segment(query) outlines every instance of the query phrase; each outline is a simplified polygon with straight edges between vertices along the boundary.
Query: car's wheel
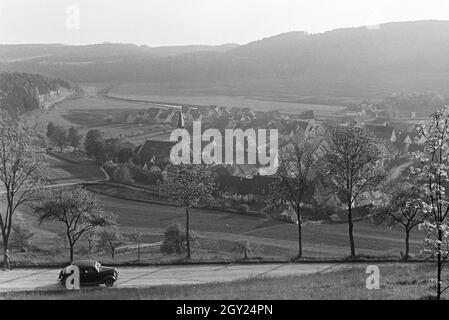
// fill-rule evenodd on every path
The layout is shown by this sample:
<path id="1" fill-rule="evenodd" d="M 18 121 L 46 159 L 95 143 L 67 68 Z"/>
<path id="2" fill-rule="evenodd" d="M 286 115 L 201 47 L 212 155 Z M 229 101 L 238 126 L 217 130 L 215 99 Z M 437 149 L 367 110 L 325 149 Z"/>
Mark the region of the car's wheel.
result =
<path id="1" fill-rule="evenodd" d="M 106 279 L 104 283 L 106 287 L 112 287 L 114 285 L 115 281 L 115 280 L 111 278 L 107 278 L 109 279 Z"/>

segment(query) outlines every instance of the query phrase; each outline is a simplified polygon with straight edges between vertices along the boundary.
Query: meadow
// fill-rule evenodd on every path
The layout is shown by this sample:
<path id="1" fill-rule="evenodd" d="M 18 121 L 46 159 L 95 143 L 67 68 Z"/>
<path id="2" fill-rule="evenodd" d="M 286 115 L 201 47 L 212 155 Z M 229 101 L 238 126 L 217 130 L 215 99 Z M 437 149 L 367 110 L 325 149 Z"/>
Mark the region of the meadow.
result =
<path id="1" fill-rule="evenodd" d="M 243 260 L 242 253 L 235 250 L 237 240 L 248 240 L 251 248 L 250 261 L 289 261 L 297 255 L 297 226 L 277 220 L 249 215 L 212 210 L 195 209 L 191 211 L 190 220 L 191 229 L 198 235 L 198 244 L 195 249 L 192 258 L 194 262 L 235 262 Z M 143 232 L 143 243 L 145 243 L 139 263 L 159 264 L 164 263 L 176 263 L 184 260 L 184 256 L 164 255 L 158 250 L 166 228 L 175 223 L 185 224 L 185 214 L 182 208 L 146 202 L 144 198 L 139 201 L 133 201 L 97 194 L 105 209 L 117 215 L 121 231 L 127 236 L 135 230 Z M 13 251 L 12 260 L 17 265 L 58 265 L 66 263 L 68 259 L 68 251 L 63 239 L 60 235 L 61 227 L 53 223 L 38 225 L 37 218 L 32 209 L 28 208 L 22 214 L 27 221 L 32 221 L 36 232 L 33 242 L 33 249 L 23 253 Z M 305 260 L 345 260 L 349 254 L 347 223 L 336 223 L 324 222 L 303 224 L 303 244 Z M 368 221 L 357 221 L 355 225 L 355 238 L 358 257 L 362 259 L 398 260 L 404 248 L 404 236 L 401 229 L 391 230 L 376 226 Z M 86 249 L 87 243 L 83 240 L 77 247 L 76 258 L 98 259 L 104 263 L 115 264 L 137 263 L 136 250 L 120 250 L 113 261 L 108 254 L 98 251 L 90 252 Z M 411 238 L 411 253 L 419 259 L 423 235 L 416 231 Z M 124 246 L 134 244 L 130 241 L 125 241 Z M 95 193 L 95 188 L 90 187 Z"/>
<path id="2" fill-rule="evenodd" d="M 315 101 L 310 97 L 303 97 L 271 95 L 264 93 L 260 95 L 254 95 L 248 96 L 243 93 L 234 93 L 220 88 L 210 87 L 205 88 L 202 86 L 197 88 L 192 83 L 190 87 L 182 83 L 179 87 L 172 84 L 138 83 L 127 83 L 115 86 L 108 92 L 108 96 L 134 100 L 137 99 L 149 101 L 157 103 L 163 103 L 177 105 L 187 104 L 192 105 L 208 106 L 212 105 L 232 107 L 247 107 L 257 111 L 262 111 L 266 112 L 275 110 L 280 112 L 298 114 L 306 110 L 314 110 L 317 115 L 325 116 L 329 116 L 345 108 L 340 104 L 323 104 L 329 100 L 320 98 L 316 98 L 317 103 L 307 103 L 301 102 L 301 98 L 307 101 Z"/>

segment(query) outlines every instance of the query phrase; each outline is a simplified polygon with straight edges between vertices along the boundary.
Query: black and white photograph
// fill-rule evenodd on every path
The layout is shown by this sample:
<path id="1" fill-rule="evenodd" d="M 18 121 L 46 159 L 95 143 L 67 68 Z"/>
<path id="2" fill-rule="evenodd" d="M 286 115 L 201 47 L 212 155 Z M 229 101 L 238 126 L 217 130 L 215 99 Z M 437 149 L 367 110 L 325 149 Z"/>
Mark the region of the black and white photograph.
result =
<path id="1" fill-rule="evenodd" d="M 179 318 L 257 317 L 271 319 L 281 310 L 276 301 L 283 300 L 293 307 L 305 300 L 449 300 L 449 146 L 449 0 L 0 0 L 0 300 L 146 300 L 171 302 L 163 314 Z"/>

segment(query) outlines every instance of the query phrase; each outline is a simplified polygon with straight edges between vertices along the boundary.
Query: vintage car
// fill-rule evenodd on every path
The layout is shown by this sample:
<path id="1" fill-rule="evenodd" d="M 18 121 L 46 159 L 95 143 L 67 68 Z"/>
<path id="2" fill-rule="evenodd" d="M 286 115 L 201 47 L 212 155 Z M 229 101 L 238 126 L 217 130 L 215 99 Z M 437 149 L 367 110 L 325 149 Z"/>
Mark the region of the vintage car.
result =
<path id="1" fill-rule="evenodd" d="M 98 286 L 104 283 L 108 287 L 112 287 L 117 280 L 118 276 L 118 272 L 116 268 L 103 266 L 97 261 L 85 260 L 81 260 L 79 261 L 75 261 L 70 265 L 74 265 L 78 267 L 80 272 L 80 286 Z M 60 271 L 59 275 L 58 280 L 61 284 L 65 284 L 66 278 L 71 274 L 67 272 L 67 267 Z"/>

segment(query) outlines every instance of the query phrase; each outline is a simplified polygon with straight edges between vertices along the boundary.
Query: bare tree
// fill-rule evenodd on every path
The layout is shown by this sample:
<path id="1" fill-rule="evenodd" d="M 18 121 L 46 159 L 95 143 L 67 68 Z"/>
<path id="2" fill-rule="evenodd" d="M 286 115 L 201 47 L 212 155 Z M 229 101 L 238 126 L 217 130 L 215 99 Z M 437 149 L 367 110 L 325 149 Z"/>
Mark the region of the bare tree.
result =
<path id="1" fill-rule="evenodd" d="M 318 153 L 320 146 L 320 140 L 313 141 L 302 137 L 297 137 L 292 139 L 283 149 L 279 161 L 279 166 L 276 175 L 277 180 L 273 189 L 273 196 L 276 201 L 281 200 L 287 202 L 294 209 L 297 216 L 298 224 L 298 258 L 301 258 L 303 253 L 302 247 L 301 206 L 306 199 L 310 199 L 313 195 L 315 186 L 315 175 L 314 168 L 318 159 Z"/>
<path id="2" fill-rule="evenodd" d="M 143 239 L 143 235 L 140 231 L 136 230 L 133 230 L 133 231 L 129 237 L 132 242 L 137 243 L 138 259 L 139 263 L 140 261 L 140 256 L 141 256 L 140 252 L 141 246 Z"/>
<path id="3" fill-rule="evenodd" d="M 52 222 L 62 223 L 70 251 L 70 261 L 73 261 L 74 255 L 74 247 L 78 240 L 87 232 L 96 228 L 116 225 L 116 217 L 109 213 L 105 212 L 93 195 L 80 187 L 72 189 L 63 189 L 53 190 L 47 194 L 45 198 L 35 207 L 35 211 L 39 214 L 39 223 Z"/>
<path id="4" fill-rule="evenodd" d="M 0 215 L 0 227 L 2 235 L 3 249 L 3 269 L 10 269 L 9 244 L 9 240 L 13 223 L 13 218 L 18 208 L 22 205 L 36 200 L 38 196 L 38 190 L 42 183 L 45 175 L 46 167 L 45 155 L 40 150 L 31 144 L 32 133 L 28 129 L 24 128 L 18 123 L 13 123 L 1 118 L 0 123 L 0 192 L 6 203 L 6 207 Z"/>
<path id="5" fill-rule="evenodd" d="M 382 182 L 385 178 L 385 174 L 380 161 L 386 157 L 385 150 L 370 131 L 363 128 L 351 126 L 327 129 L 326 138 L 323 144 L 324 148 L 324 154 L 320 161 L 320 173 L 321 177 L 320 181 L 322 186 L 327 192 L 334 193 L 340 193 L 344 195 L 347 204 L 348 228 L 351 256 L 352 258 L 356 255 L 353 233 L 353 220 L 352 211 L 356 201 L 363 193 L 371 191 L 379 187 Z"/>
<path id="6" fill-rule="evenodd" d="M 95 246 L 95 244 L 98 240 L 98 231 L 94 229 L 92 229 L 85 233 L 85 238 L 87 242 L 88 248 L 88 250 L 91 254 L 94 250 Z"/>
<path id="7" fill-rule="evenodd" d="M 374 223 L 385 225 L 389 227 L 400 226 L 404 228 L 405 234 L 405 252 L 402 258 L 408 261 L 410 249 L 409 240 L 411 231 L 424 222 L 428 215 L 422 210 L 422 193 L 416 186 L 409 184 L 402 184 L 393 186 L 388 191 L 390 196 L 386 205 L 376 210 L 373 216 Z"/>
<path id="8" fill-rule="evenodd" d="M 177 203 L 180 207 L 184 208 L 186 215 L 186 230 L 187 252 L 187 259 L 191 259 L 191 251 L 189 229 L 190 225 L 189 221 L 190 215 L 190 208 L 203 199 L 209 198 L 214 190 L 215 186 L 210 168 L 205 165 L 189 165 L 181 164 L 179 165 L 170 165 L 167 169 L 167 175 L 162 187 L 163 192 Z"/>
<path id="9" fill-rule="evenodd" d="M 112 259 L 115 259 L 116 249 L 120 246 L 124 244 L 124 238 L 117 226 L 110 226 L 112 227 L 107 227 L 100 230 L 98 234 L 98 242 L 100 247 L 107 251 L 111 255 Z"/>

